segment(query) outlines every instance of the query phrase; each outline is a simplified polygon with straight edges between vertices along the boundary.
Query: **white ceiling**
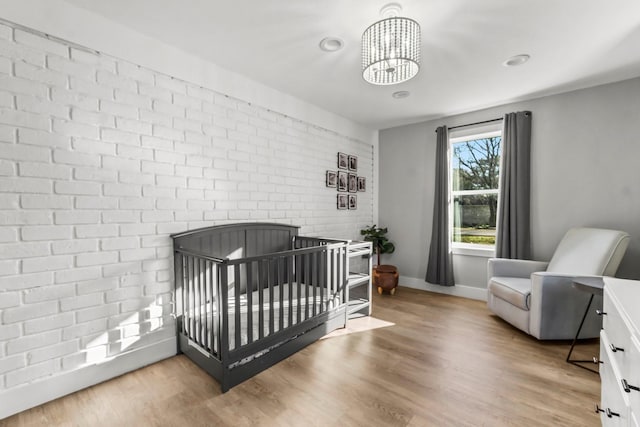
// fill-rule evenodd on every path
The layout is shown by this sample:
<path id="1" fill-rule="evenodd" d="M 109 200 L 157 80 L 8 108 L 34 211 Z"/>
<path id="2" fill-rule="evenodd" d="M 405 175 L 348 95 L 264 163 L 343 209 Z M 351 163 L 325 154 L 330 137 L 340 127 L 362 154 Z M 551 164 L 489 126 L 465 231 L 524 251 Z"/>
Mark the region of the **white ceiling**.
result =
<path id="1" fill-rule="evenodd" d="M 475 110 L 500 104 L 640 76 L 640 0 L 399 0 L 403 7 L 403 15 L 417 20 L 422 28 L 422 65 L 418 76 L 406 83 L 386 87 L 369 85 L 361 78 L 360 36 L 366 27 L 380 18 L 379 9 L 390 1 L 335 0 L 134 0 L 66 0 L 71 4 L 91 11 L 221 66 L 364 125 L 378 129 Z M 342 50 L 330 53 L 321 51 L 317 44 L 326 36 L 340 37 L 346 44 Z M 531 60 L 523 66 L 506 68 L 501 63 L 511 56 L 525 53 L 531 55 Z M 392 99 L 391 93 L 407 89 L 412 95 L 404 99 Z"/>

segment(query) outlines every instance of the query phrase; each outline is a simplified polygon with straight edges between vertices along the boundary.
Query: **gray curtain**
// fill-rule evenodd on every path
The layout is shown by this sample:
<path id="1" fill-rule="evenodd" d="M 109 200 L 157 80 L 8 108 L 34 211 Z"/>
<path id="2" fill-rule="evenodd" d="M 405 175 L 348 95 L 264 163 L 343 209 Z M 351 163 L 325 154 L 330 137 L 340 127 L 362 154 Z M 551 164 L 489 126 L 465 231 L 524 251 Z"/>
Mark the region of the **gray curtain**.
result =
<path id="1" fill-rule="evenodd" d="M 437 137 L 435 179 L 435 191 L 432 230 L 426 277 L 426 282 L 447 286 L 454 286 L 452 259 L 450 248 L 449 229 L 448 200 L 449 195 L 448 182 L 449 173 L 448 162 L 448 132 L 447 127 L 443 126 L 436 129 Z"/>
<path id="2" fill-rule="evenodd" d="M 530 157 L 531 135 L 531 111 L 506 114 L 504 118 L 502 141 L 500 192 L 498 211 L 498 219 L 496 241 L 496 256 L 501 258 L 518 259 L 530 259 L 531 252 L 530 245 Z"/>

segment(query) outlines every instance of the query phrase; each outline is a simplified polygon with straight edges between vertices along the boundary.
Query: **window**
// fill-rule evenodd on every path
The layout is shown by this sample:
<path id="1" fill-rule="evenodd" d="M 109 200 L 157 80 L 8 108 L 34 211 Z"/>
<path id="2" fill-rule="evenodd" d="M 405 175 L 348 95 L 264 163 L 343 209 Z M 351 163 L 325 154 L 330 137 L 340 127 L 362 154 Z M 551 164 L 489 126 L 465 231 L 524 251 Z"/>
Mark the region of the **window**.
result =
<path id="1" fill-rule="evenodd" d="M 500 130 L 493 130 L 480 133 L 476 129 L 475 134 L 458 136 L 454 133 L 450 139 L 451 195 L 450 222 L 452 226 L 452 248 L 481 249 L 493 250 L 495 246 L 497 210 L 498 203 L 501 145 L 502 138 Z"/>

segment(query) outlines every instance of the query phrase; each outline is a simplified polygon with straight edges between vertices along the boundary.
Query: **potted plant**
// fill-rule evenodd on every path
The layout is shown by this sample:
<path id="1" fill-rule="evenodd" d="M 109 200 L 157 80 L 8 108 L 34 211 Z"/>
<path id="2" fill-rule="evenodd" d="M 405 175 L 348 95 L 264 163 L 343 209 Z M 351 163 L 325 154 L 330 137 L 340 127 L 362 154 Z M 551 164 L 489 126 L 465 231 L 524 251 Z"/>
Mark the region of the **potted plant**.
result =
<path id="1" fill-rule="evenodd" d="M 372 242 L 373 248 L 377 258 L 377 265 L 380 265 L 380 254 L 389 254 L 395 252 L 395 245 L 391 242 L 390 242 L 386 236 L 388 229 L 386 228 L 379 228 L 374 224 L 373 226 L 360 230 L 360 234 L 364 236 L 364 240 Z"/>
<path id="2" fill-rule="evenodd" d="M 371 241 L 377 258 L 377 265 L 373 268 L 372 277 L 374 286 L 376 287 L 380 295 L 384 289 L 389 290 L 392 295 L 395 293 L 395 288 L 397 287 L 399 274 L 396 267 L 391 265 L 380 265 L 380 254 L 393 253 L 395 250 L 395 246 L 386 236 L 388 229 L 378 227 L 374 224 L 373 226 L 360 230 L 361 235 L 363 235 L 365 241 Z"/>

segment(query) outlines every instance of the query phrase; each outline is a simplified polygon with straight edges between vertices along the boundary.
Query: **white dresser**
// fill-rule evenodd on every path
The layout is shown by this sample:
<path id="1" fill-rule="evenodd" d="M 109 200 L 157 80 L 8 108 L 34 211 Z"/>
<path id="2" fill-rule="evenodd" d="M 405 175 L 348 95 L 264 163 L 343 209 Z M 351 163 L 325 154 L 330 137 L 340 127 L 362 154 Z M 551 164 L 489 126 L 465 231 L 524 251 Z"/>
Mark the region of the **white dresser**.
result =
<path id="1" fill-rule="evenodd" d="M 627 280 L 605 277 L 603 312 L 603 328 L 601 332 L 600 351 L 600 359 L 603 363 L 600 367 L 601 384 L 601 403 L 597 409 L 600 413 L 603 426 L 627 426 L 640 427 L 640 281 Z"/>

